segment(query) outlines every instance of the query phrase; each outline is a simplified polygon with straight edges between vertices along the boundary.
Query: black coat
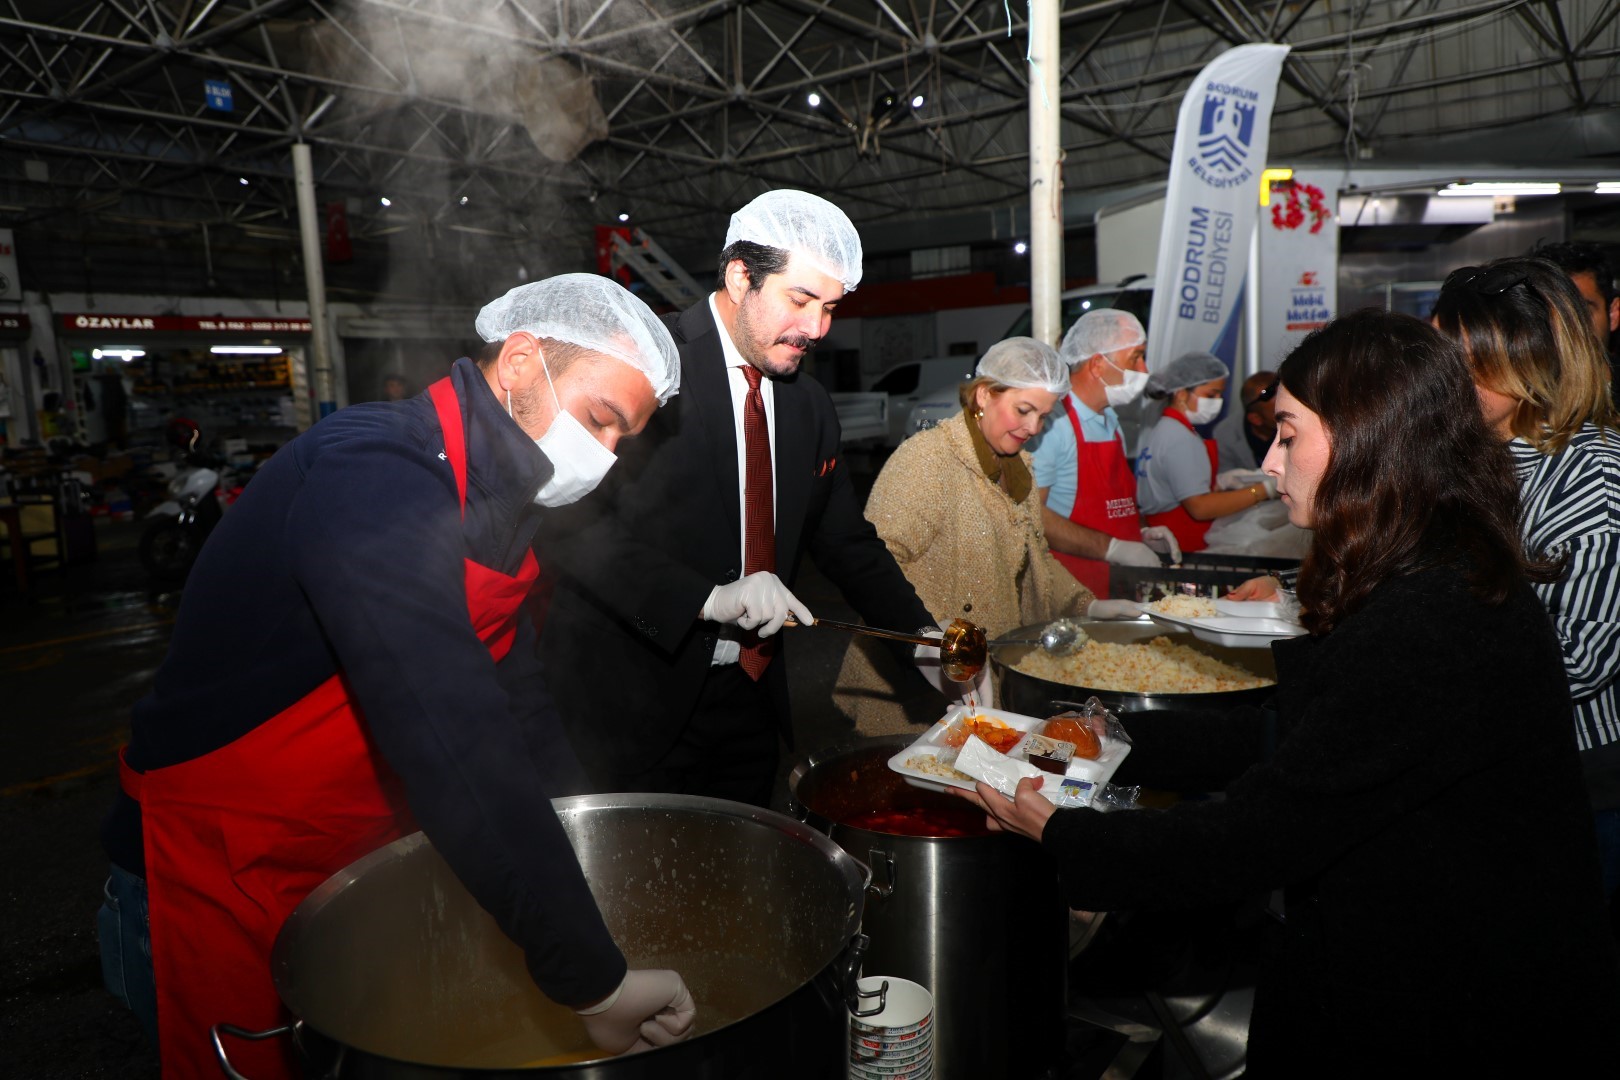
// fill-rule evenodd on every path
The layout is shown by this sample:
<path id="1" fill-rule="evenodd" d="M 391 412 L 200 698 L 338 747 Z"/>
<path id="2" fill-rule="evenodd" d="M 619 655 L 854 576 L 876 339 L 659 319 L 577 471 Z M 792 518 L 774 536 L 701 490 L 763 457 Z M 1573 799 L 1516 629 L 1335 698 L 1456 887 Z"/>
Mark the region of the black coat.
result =
<path id="1" fill-rule="evenodd" d="M 706 298 L 668 323 L 679 348 L 682 368 L 680 393 L 656 413 L 641 436 L 620 443 L 620 458 L 600 490 L 563 512 L 547 516 L 536 544 L 542 564 L 558 581 L 542 634 L 541 655 L 548 668 L 576 676 L 553 680 L 552 688 L 580 755 L 588 767 L 633 771 L 652 765 L 673 745 L 690 717 L 710 664 L 720 626 L 698 618 L 712 587 L 739 579 L 742 572 L 737 452 L 732 405 L 721 342 Z M 871 624 L 911 631 L 934 621 L 859 508 L 839 446 L 840 430 L 832 400 L 818 382 L 804 374 L 774 381 L 777 575 L 791 588 L 805 553 Z M 788 630 L 763 679 L 779 728 L 790 736 L 785 659 L 795 630 Z"/>
<path id="2" fill-rule="evenodd" d="M 1250 1076 L 1423 1075 L 1471 1062 L 1493 1074 L 1534 1057 L 1550 1067 L 1587 1047 L 1612 1069 L 1620 1046 L 1620 966 L 1603 909 L 1591 819 L 1569 730 L 1571 707 L 1558 645 L 1545 612 L 1526 586 L 1494 608 L 1474 599 L 1457 569 L 1437 569 L 1386 582 L 1330 634 L 1275 643 L 1279 685 L 1270 710 L 1127 717 L 1135 745 L 1115 780 L 1211 791 L 1230 781 L 1223 799 L 1127 813 L 1057 812 L 1046 827 L 1043 844 L 1059 861 L 1070 905 L 1093 910 L 1209 904 L 1283 888 L 1286 923 L 1272 926 L 1256 992 L 1249 1051 Z"/>

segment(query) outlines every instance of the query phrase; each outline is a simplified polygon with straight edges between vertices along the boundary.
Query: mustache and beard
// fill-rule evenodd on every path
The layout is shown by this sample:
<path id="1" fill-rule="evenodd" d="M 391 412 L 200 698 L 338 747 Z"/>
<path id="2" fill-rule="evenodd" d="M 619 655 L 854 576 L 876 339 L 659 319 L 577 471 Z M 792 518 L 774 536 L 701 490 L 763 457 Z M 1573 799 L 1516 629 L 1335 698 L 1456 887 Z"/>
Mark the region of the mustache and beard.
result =
<path id="1" fill-rule="evenodd" d="M 750 291 L 739 306 L 736 317 L 736 347 L 746 360 L 768 376 L 779 378 L 794 375 L 800 367 L 804 355 L 818 343 L 819 339 L 795 333 L 790 333 L 778 336 L 762 330 L 756 322 L 758 294 Z M 769 356 L 768 350 L 777 345 L 785 345 L 800 351 L 799 356 L 777 361 Z"/>

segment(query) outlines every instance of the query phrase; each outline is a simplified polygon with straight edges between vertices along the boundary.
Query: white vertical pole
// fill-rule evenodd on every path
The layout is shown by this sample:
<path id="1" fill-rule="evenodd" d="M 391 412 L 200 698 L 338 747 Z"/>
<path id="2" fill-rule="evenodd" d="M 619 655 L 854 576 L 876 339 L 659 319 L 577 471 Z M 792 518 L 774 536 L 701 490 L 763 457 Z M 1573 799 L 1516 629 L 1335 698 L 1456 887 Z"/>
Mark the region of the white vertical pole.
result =
<path id="1" fill-rule="evenodd" d="M 1062 160 L 1060 129 L 1059 48 L 1059 0 L 1029 0 L 1029 125 L 1032 337 L 1057 346 L 1061 335 L 1061 295 L 1063 275 Z"/>
<path id="2" fill-rule="evenodd" d="M 329 414 L 336 409 L 323 265 L 320 242 L 320 228 L 316 213 L 315 196 L 310 147 L 300 141 L 292 147 L 301 240 L 311 326 L 311 351 L 309 365 L 314 385 L 314 398 L 319 418 Z"/>
<path id="3" fill-rule="evenodd" d="M 1258 222 L 1250 235 L 1248 259 L 1248 271 L 1245 278 L 1245 316 L 1244 323 L 1245 337 L 1244 348 L 1239 356 L 1240 370 L 1234 372 L 1234 384 L 1239 384 L 1244 379 L 1260 370 L 1260 288 L 1261 284 L 1260 261 L 1259 227 Z M 1229 391 L 1231 400 L 1237 400 L 1237 386 Z M 1261 183 L 1270 183 L 1265 178 Z"/>

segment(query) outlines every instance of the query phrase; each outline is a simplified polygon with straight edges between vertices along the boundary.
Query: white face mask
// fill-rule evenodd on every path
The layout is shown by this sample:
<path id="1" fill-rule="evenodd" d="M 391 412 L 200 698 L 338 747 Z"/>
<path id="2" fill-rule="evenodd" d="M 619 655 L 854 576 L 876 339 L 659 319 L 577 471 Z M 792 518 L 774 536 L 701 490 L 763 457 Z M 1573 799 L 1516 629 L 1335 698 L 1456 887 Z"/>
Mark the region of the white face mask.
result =
<path id="1" fill-rule="evenodd" d="M 544 435 L 534 442 L 553 464 L 553 475 L 537 492 L 533 502 L 543 507 L 560 507 L 575 503 L 596 488 L 616 461 L 616 455 L 597 441 L 573 415 L 561 407 L 542 354 L 541 361 L 556 407 L 556 415 Z"/>
<path id="2" fill-rule="evenodd" d="M 1196 426 L 1206 424 L 1215 420 L 1221 409 L 1223 402 L 1220 397 L 1213 398 L 1198 398 L 1196 406 L 1187 416 L 1190 422 Z"/>
<path id="3" fill-rule="evenodd" d="M 1105 394 L 1108 405 L 1118 408 L 1131 404 L 1142 392 L 1148 380 L 1148 374 L 1141 371 L 1122 369 L 1105 359 L 1107 363 L 1123 376 L 1123 381 L 1117 385 L 1104 384 Z"/>

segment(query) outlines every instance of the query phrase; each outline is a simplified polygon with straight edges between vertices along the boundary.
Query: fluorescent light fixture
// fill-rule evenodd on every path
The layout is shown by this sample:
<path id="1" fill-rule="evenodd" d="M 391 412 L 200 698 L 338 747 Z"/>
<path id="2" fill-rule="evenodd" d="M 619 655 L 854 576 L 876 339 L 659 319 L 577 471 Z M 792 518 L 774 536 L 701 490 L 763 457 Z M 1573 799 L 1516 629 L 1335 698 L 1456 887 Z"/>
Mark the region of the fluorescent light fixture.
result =
<path id="1" fill-rule="evenodd" d="M 98 348 L 92 350 L 92 359 L 119 359 L 126 363 L 146 355 L 145 350 L 133 347 L 111 347 L 104 349 Z"/>
<path id="2" fill-rule="evenodd" d="M 920 108 L 925 104 L 925 99 L 923 95 L 920 94 L 913 97 L 911 104 L 914 109 Z"/>
<path id="3" fill-rule="evenodd" d="M 283 351 L 282 346 L 268 345 L 217 345 L 210 347 L 210 353 L 217 355 L 280 355 Z"/>
<path id="4" fill-rule="evenodd" d="M 818 93 L 811 91 L 807 97 L 807 102 L 810 108 L 818 108 L 822 101 L 821 97 Z"/>
<path id="5" fill-rule="evenodd" d="M 246 177 L 239 177 L 239 183 L 243 186 L 249 186 L 250 182 Z"/>
<path id="6" fill-rule="evenodd" d="M 1556 182 L 1469 182 L 1448 184 L 1436 193 L 1442 197 L 1521 196 L 1556 195 L 1562 191 L 1561 185 Z"/>
<path id="7" fill-rule="evenodd" d="M 1015 253 L 1019 255 L 1025 254 L 1028 249 L 1028 244 L 1021 240 L 1015 243 L 1014 248 Z"/>
<path id="8" fill-rule="evenodd" d="M 387 197 L 385 196 L 380 198 L 380 205 L 385 208 L 392 206 L 392 201 Z"/>
<path id="9" fill-rule="evenodd" d="M 1594 194 L 1613 195 L 1620 195 L 1620 181 L 1604 181 L 1596 183 Z"/>

